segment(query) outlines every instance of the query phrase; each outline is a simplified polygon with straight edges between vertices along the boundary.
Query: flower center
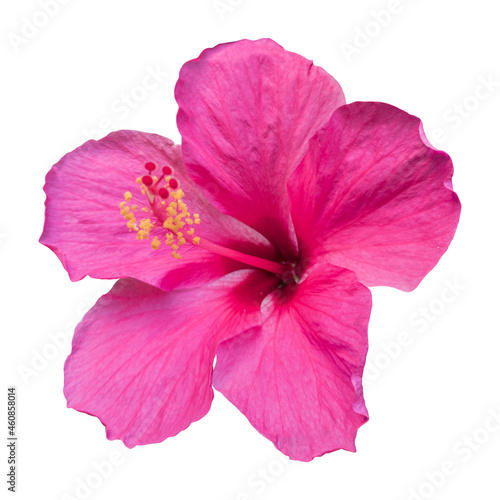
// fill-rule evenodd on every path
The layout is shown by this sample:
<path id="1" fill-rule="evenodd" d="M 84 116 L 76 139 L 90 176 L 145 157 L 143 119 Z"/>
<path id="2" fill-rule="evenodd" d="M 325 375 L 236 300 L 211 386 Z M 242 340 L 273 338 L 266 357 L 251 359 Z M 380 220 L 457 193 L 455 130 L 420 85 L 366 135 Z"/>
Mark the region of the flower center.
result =
<path id="1" fill-rule="evenodd" d="M 201 223 L 200 215 L 196 213 L 191 214 L 182 199 L 184 195 L 179 182 L 173 175 L 173 169 L 169 166 L 162 167 L 157 176 L 152 174 L 157 170 L 157 165 L 151 161 L 146 163 L 144 167 L 147 173 L 135 180 L 140 186 L 142 197 L 136 200 L 130 191 L 124 193 L 125 200 L 120 203 L 120 213 L 125 219 L 128 230 L 136 233 L 136 240 L 149 240 L 152 235 L 151 248 L 158 251 L 163 242 L 170 247 L 172 256 L 178 259 L 182 258 L 179 249 L 186 244 L 197 245 L 205 250 L 273 273 L 282 276 L 289 276 L 291 264 L 276 262 L 243 253 L 229 248 L 223 247 L 206 239 L 195 235 L 195 227 Z M 143 217 L 139 217 L 140 212 L 146 213 Z"/>
<path id="2" fill-rule="evenodd" d="M 177 250 L 188 242 L 198 246 L 201 237 L 195 236 L 195 225 L 199 225 L 201 221 L 198 213 L 192 215 L 188 212 L 186 204 L 182 200 L 184 194 L 177 179 L 173 178 L 173 169 L 169 166 L 164 166 L 159 172 L 158 176 L 152 174 L 158 168 L 154 162 L 148 162 L 143 166 L 148 173 L 136 179 L 141 189 L 141 193 L 146 196 L 148 203 L 144 203 L 144 197 L 140 200 L 135 200 L 130 191 L 124 193 L 125 201 L 120 202 L 120 213 L 124 218 L 130 232 L 135 231 L 137 240 L 149 240 L 150 236 L 154 236 L 151 242 L 152 249 L 158 250 L 163 242 L 172 249 L 172 256 L 178 259 L 182 257 Z M 147 215 L 139 219 L 139 209 Z M 133 200 L 138 203 L 129 205 Z"/>
<path id="3" fill-rule="evenodd" d="M 288 285 L 295 284 L 299 283 L 300 279 L 300 275 L 297 273 L 297 269 L 294 265 L 290 265 L 290 267 L 281 276 L 281 283 L 279 284 L 279 288 L 283 288 L 287 286 Z"/>

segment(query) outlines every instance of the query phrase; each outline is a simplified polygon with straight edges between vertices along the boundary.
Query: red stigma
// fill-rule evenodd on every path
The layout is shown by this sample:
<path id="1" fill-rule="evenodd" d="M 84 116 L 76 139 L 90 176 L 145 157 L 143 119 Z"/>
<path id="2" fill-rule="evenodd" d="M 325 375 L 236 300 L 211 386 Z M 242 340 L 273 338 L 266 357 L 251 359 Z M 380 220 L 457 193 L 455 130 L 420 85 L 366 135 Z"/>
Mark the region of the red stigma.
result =
<path id="1" fill-rule="evenodd" d="M 175 179 L 170 179 L 169 181 L 169 185 L 171 189 L 177 189 L 179 185 L 178 181 Z"/>
<path id="2" fill-rule="evenodd" d="M 146 175 L 142 177 L 142 182 L 145 186 L 149 187 L 153 184 L 153 180 L 151 176 L 147 175 Z"/>
<path id="3" fill-rule="evenodd" d="M 163 199 L 167 199 L 169 195 L 169 193 L 167 189 L 165 188 L 160 188 L 158 192 L 158 195 Z"/>
<path id="4" fill-rule="evenodd" d="M 154 162 L 147 162 L 144 166 L 147 171 L 151 172 L 156 169 L 156 166 Z"/>
<path id="5" fill-rule="evenodd" d="M 172 174 L 173 172 L 172 168 L 168 166 L 164 166 L 162 169 L 163 174 L 166 176 L 168 176 Z"/>

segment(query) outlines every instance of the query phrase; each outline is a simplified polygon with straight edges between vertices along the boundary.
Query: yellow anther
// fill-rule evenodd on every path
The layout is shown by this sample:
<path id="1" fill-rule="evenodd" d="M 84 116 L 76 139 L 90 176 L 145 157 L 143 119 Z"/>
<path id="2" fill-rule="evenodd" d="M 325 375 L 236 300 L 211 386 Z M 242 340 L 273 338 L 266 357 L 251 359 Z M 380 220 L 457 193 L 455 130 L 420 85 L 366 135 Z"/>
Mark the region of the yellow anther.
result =
<path id="1" fill-rule="evenodd" d="M 172 217 L 168 217 L 164 222 L 163 225 L 164 228 L 173 230 L 175 229 L 174 222 Z"/>
<path id="2" fill-rule="evenodd" d="M 186 203 L 182 199 L 186 196 L 182 189 L 171 191 L 169 184 L 170 176 L 161 177 L 162 183 L 158 183 L 159 177 L 151 176 L 155 186 L 146 186 L 142 181 L 143 177 L 137 177 L 136 181 L 143 195 L 147 195 L 148 204 L 141 204 L 127 205 L 133 198 L 131 191 L 124 192 L 124 200 L 119 205 L 121 214 L 124 218 L 129 231 L 135 231 L 137 240 L 147 240 L 151 237 L 151 249 L 158 250 L 163 242 L 171 248 L 173 257 L 180 259 L 179 248 L 188 243 L 198 245 L 200 244 L 200 237 L 196 236 L 194 227 L 188 227 L 194 224 L 200 225 L 200 214 L 191 214 Z M 168 192 L 170 199 L 162 199 L 156 189 L 156 184 L 161 184 L 165 181 L 164 187 Z M 136 220 L 135 215 L 139 209 L 147 214 L 144 218 Z M 152 230 L 162 229 L 166 232 L 157 236 L 150 235 Z M 189 236 L 187 240 L 186 232 Z"/>
<path id="3" fill-rule="evenodd" d="M 156 235 L 151 243 L 151 247 L 156 250 L 160 247 L 161 243 L 157 236 Z"/>
<path id="4" fill-rule="evenodd" d="M 153 225 L 150 220 L 151 219 L 142 219 L 139 226 L 142 229 L 149 231 Z"/>
<path id="5" fill-rule="evenodd" d="M 183 189 L 178 189 L 178 190 L 172 193 L 172 197 L 176 200 L 179 200 L 183 198 L 185 194 L 184 193 L 182 190 Z"/>

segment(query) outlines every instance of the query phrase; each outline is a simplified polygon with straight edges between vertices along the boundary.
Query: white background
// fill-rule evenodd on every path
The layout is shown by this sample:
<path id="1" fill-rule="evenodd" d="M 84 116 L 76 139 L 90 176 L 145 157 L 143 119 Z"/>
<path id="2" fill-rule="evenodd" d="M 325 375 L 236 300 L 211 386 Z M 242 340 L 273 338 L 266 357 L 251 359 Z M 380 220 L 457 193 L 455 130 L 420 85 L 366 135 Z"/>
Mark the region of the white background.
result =
<path id="1" fill-rule="evenodd" d="M 216 8 L 213 1 L 107 0 L 68 0 L 57 3 L 50 17 L 43 14 L 40 1 L 1 2 L 1 119 L 2 165 L 0 234 L 2 297 L 2 392 L 10 385 L 18 386 L 18 499 L 126 499 L 130 498 L 232 500 L 284 498 L 403 500 L 425 498 L 454 499 L 500 499 L 500 424 L 494 424 L 491 415 L 500 413 L 500 381 L 498 311 L 498 145 L 500 138 L 499 10 L 493 0 L 458 1 L 454 0 L 383 0 L 333 1 L 221 0 Z M 454 186 L 463 204 L 462 220 L 450 249 L 417 290 L 409 294 L 386 288 L 373 289 L 374 303 L 369 332 L 370 346 L 365 385 L 366 402 L 372 419 L 358 432 L 358 453 L 336 452 L 304 464 L 283 459 L 270 442 L 259 435 L 236 409 L 217 393 L 210 414 L 167 442 L 129 450 L 118 441 L 108 442 L 99 420 L 66 408 L 62 391 L 64 363 L 75 324 L 111 283 L 88 279 L 72 284 L 55 255 L 37 242 L 43 228 L 44 175 L 59 158 L 89 137 L 124 128 L 158 133 L 179 141 L 173 89 L 181 64 L 220 42 L 266 36 L 312 60 L 337 78 L 350 102 L 357 100 L 386 101 L 420 117 L 432 142 L 451 155 L 455 166 Z M 159 72 L 157 87 L 144 93 L 137 89 L 150 69 Z M 116 459 L 112 472 L 98 475 L 93 464 Z M 141 97 L 131 105 L 120 104 L 123 93 Z M 3 444 L 0 462 L 6 472 L 7 450 Z M 436 473 L 445 464 L 447 475 Z M 2 478 L 2 496 L 8 487 Z"/>

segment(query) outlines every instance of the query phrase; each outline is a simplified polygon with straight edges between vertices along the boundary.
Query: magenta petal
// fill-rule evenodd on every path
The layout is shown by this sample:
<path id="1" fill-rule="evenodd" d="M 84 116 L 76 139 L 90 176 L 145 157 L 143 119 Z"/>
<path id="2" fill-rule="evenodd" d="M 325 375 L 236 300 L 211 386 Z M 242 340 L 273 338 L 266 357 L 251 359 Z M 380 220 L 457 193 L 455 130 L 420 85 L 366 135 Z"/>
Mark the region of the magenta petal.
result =
<path id="1" fill-rule="evenodd" d="M 278 449 L 293 459 L 305 461 L 337 449 L 355 450 L 355 438 L 357 430 L 368 418 L 362 394 L 361 379 L 367 348 L 367 329 L 371 306 L 371 293 L 357 281 L 353 273 L 325 263 L 315 266 L 305 280 L 292 291 L 286 288 L 273 291 L 263 303 L 263 326 L 221 343 L 217 351 L 217 362 L 214 374 L 214 386 L 242 411 L 257 430 L 272 441 Z"/>
<path id="2" fill-rule="evenodd" d="M 260 301 L 275 285 L 275 278 L 260 271 L 241 270 L 231 274 L 214 283 L 203 287 L 166 292 L 132 279 L 121 279 L 109 293 L 102 297 L 78 325 L 73 342 L 73 350 L 65 364 L 65 393 L 69 407 L 98 417 L 106 427 L 108 439 L 120 439 L 128 446 L 159 442 L 178 433 L 208 412 L 213 396 L 211 377 L 216 347 L 219 342 L 256 325 L 261 322 Z"/>
<path id="3" fill-rule="evenodd" d="M 169 139 L 157 135 L 131 131 L 118 131 L 98 141 L 90 141 L 62 158 L 47 175 L 45 190 L 47 195 L 45 227 L 40 241 L 56 253 L 73 281 L 88 275 L 95 278 L 110 278 L 133 277 L 166 290 L 178 287 L 198 286 L 244 266 L 234 261 L 208 252 L 198 247 L 183 247 L 181 260 L 171 257 L 171 249 L 164 244 L 157 250 L 153 250 L 149 240 L 138 241 L 134 232 L 128 230 L 119 208 L 127 190 L 135 197 L 130 204 L 138 203 L 137 220 L 148 215 L 141 211 L 141 206 L 149 207 L 146 196 L 142 195 L 135 179 L 147 173 L 144 166 L 147 161 L 157 162 L 158 170 L 167 165 L 174 169 L 174 175 L 186 195 L 184 199 L 191 213 L 199 213 L 203 222 L 196 229 L 198 235 L 220 245 L 268 259 L 276 258 L 276 251 L 260 234 L 231 217 L 221 214 L 209 203 L 186 173 L 179 146 L 175 146 Z M 157 229 L 160 240 L 165 241 L 165 230 Z"/>
<path id="4" fill-rule="evenodd" d="M 345 102 L 341 88 L 334 78 L 302 56 L 286 51 L 272 40 L 263 39 L 256 41 L 245 40 L 218 46 L 204 51 L 198 58 L 187 63 L 182 67 L 175 91 L 179 109 L 177 120 L 182 137 L 183 156 L 188 171 L 211 201 L 222 211 L 242 221 L 265 236 L 289 259 L 296 257 L 296 242 L 290 219 L 286 189 L 286 179 L 299 163 L 307 148 L 307 142 L 316 131 L 327 122 L 334 110 Z"/>
<path id="5" fill-rule="evenodd" d="M 460 203 L 451 186 L 453 166 L 448 155 L 431 147 L 423 134 L 421 120 L 394 107 L 383 103 L 356 102 L 339 108 L 333 115 L 328 125 L 311 140 L 309 150 L 288 183 L 292 205 L 292 215 L 302 255 L 306 258 L 327 254 L 331 263 L 354 271 L 361 282 L 368 286 L 382 285 L 393 286 L 406 291 L 412 290 L 436 264 L 451 242 L 457 226 L 460 212 Z"/>

